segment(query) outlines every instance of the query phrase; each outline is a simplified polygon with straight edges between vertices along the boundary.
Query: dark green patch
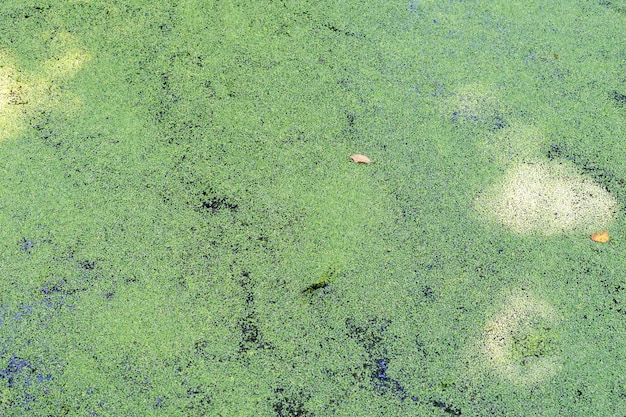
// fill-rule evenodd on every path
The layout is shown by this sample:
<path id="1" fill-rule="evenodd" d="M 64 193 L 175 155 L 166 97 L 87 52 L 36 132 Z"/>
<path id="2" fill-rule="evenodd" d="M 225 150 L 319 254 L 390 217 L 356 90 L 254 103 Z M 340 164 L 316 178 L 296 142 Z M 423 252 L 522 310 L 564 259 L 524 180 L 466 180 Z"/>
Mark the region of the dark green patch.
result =
<path id="1" fill-rule="evenodd" d="M 569 146 L 564 144 L 553 143 L 549 147 L 547 154 L 548 160 L 566 160 L 571 162 L 584 174 L 592 178 L 600 184 L 609 192 L 616 196 L 617 199 L 622 207 L 622 211 L 626 212 L 626 178 L 609 168 L 602 166 L 595 160 L 585 155 L 579 154 Z"/>
<path id="2" fill-rule="evenodd" d="M 311 295 L 316 291 L 328 287 L 337 277 L 341 275 L 341 270 L 334 267 L 329 267 L 318 279 L 318 280 L 304 289 L 302 293 Z"/>
<path id="3" fill-rule="evenodd" d="M 272 407 L 277 417 L 313 417 L 316 415 L 306 409 L 305 403 L 311 397 L 303 392 L 289 394 L 289 392 L 294 390 L 287 390 L 283 388 L 276 388 L 275 391 L 276 398 L 272 402 Z"/>
<path id="4" fill-rule="evenodd" d="M 613 91 L 612 97 L 616 104 L 623 107 L 624 106 L 626 105 L 626 95 L 619 92 L 615 90 L 616 91 Z"/>

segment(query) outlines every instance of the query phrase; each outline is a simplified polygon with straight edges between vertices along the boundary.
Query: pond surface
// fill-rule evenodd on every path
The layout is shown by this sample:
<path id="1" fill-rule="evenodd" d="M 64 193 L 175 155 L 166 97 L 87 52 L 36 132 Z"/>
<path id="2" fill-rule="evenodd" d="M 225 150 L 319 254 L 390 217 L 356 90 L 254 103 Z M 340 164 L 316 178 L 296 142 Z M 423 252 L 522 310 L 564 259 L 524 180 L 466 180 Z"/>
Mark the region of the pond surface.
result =
<path id="1" fill-rule="evenodd" d="M 0 302 L 0 414 L 4 416 L 410 416 L 601 416 L 626 414 L 626 279 L 624 275 L 626 179 L 624 44 L 625 7 L 607 1 L 276 1 L 8 0 L 0 5 Z M 609 242 L 592 242 L 590 235 L 608 229 Z M 354 154 L 366 156 L 372 163 L 354 163 Z"/>

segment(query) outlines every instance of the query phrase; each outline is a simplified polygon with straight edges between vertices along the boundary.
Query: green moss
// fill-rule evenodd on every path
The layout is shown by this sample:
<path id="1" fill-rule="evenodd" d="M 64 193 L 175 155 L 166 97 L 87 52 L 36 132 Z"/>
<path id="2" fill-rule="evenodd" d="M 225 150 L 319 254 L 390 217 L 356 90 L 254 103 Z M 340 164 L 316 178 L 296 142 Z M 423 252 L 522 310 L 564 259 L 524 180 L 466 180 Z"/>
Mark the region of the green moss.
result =
<path id="1" fill-rule="evenodd" d="M 160 1 L 13 1 L 0 4 L 0 126 L 0 346 L 0 414 L 7 415 L 327 416 L 472 415 L 592 415 L 624 414 L 624 364 L 619 359 L 625 328 L 623 216 L 616 215 L 610 245 L 594 245 L 585 233 L 521 236 L 488 221 L 474 210 L 476 198 L 501 179 L 512 159 L 522 164 L 533 158 L 567 161 L 623 202 L 624 89 L 621 83 L 623 13 L 614 5 L 589 2 L 452 2 Z M 491 351 L 504 356 L 487 359 L 482 344 L 485 327 L 508 292 L 519 287 L 539 295 L 559 316 L 558 327 L 514 323 L 515 309 L 506 314 L 515 333 Z M 524 386 L 502 376 L 508 371 L 518 375 L 534 363 L 555 365 L 549 377 Z M 347 157 L 354 152 L 369 155 L 377 164 L 357 166 Z"/>

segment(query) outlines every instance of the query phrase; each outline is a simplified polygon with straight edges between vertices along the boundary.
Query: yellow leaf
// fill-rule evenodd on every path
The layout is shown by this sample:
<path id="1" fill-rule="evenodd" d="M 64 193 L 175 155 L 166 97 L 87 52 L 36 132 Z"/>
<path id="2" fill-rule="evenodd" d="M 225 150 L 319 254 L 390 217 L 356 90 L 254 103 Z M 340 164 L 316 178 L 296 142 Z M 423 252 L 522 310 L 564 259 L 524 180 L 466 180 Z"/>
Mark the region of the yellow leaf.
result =
<path id="1" fill-rule="evenodd" d="M 599 233 L 592 233 L 591 235 L 591 239 L 596 242 L 605 243 L 609 241 L 610 237 L 606 228 L 605 230 Z"/>

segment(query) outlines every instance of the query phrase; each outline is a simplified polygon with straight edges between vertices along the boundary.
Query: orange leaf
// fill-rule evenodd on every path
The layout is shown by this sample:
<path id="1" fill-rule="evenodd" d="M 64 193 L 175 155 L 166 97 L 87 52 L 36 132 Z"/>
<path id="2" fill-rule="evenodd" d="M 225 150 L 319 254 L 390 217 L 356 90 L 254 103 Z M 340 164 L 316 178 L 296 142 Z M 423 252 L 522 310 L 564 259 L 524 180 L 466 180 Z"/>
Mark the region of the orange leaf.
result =
<path id="1" fill-rule="evenodd" d="M 591 235 L 591 239 L 596 242 L 605 243 L 609 241 L 610 239 L 607 228 L 605 230 L 600 233 L 592 233 Z"/>
<path id="2" fill-rule="evenodd" d="M 367 156 L 359 154 L 354 154 L 349 157 L 356 163 L 361 163 L 368 164 L 372 162 Z"/>

